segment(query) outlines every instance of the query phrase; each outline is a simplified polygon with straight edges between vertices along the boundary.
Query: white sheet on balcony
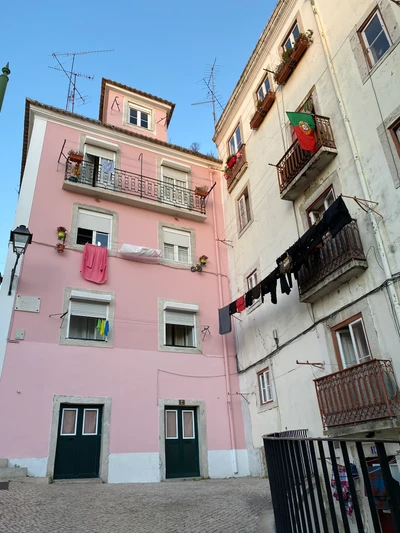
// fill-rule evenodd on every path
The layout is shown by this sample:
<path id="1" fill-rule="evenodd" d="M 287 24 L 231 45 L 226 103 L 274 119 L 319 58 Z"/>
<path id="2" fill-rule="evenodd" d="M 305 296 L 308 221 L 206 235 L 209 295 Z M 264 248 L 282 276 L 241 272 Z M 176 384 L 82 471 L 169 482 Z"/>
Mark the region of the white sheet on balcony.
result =
<path id="1" fill-rule="evenodd" d="M 124 243 L 119 250 L 119 253 L 126 259 L 140 261 L 147 261 L 151 262 L 162 256 L 161 250 L 149 248 L 147 247 L 128 244 Z"/>

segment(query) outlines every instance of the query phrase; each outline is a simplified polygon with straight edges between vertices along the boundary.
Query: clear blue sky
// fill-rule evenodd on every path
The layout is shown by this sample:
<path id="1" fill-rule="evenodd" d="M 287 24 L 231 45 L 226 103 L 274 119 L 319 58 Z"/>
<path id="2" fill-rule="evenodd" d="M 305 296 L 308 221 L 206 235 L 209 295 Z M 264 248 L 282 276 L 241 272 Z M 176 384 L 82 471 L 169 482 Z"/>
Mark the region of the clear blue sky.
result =
<path id="1" fill-rule="evenodd" d="M 9 60 L 11 73 L 0 117 L 1 204 L 0 215 L 0 272 L 3 273 L 8 244 L 9 232 L 12 228 L 19 184 L 25 98 L 29 97 L 54 106 L 64 108 L 66 103 L 67 81 L 62 73 L 47 67 L 56 64 L 50 53 L 110 49 L 115 49 L 112 53 L 84 55 L 77 58 L 75 71 L 95 75 L 94 81 L 81 79 L 78 87 L 88 98 L 88 104 L 74 109 L 78 113 L 97 119 L 101 78 L 105 77 L 150 93 L 177 103 L 169 129 L 169 141 L 188 148 L 193 141 L 200 142 L 200 152 L 217 151 L 212 141 L 213 125 L 211 105 L 191 106 L 192 102 L 205 101 L 206 93 L 202 83 L 198 83 L 206 74 L 215 57 L 220 68 L 216 82 L 222 105 L 226 103 L 274 7 L 275 0 L 232 0 L 228 3 L 205 0 L 195 3 L 179 0 L 145 2 L 118 0 L 111 2 L 89 0 L 72 4 L 48 1 L 25 2 L 6 2 L 2 9 L 0 68 Z"/>

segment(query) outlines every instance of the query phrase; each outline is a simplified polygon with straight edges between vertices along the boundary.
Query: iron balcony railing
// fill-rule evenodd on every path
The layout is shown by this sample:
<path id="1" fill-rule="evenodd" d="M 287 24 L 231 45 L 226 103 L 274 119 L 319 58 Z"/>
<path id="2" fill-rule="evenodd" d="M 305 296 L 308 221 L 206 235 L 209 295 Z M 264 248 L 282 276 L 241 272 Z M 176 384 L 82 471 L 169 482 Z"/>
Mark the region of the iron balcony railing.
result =
<path id="1" fill-rule="evenodd" d="M 399 407 L 399 391 L 391 360 L 372 359 L 368 361 L 322 377 L 314 380 L 322 420 L 325 428 L 340 426 L 387 418 L 393 418 L 400 414 Z"/>
<path id="2" fill-rule="evenodd" d="M 301 148 L 297 139 L 290 147 L 278 163 L 277 167 L 280 192 L 281 194 L 286 188 L 306 166 L 315 155 L 315 153 L 310 151 L 306 151 Z M 316 143 L 316 152 L 323 146 L 329 148 L 336 149 L 334 137 L 329 118 L 324 116 L 314 115 Z"/>
<path id="3" fill-rule="evenodd" d="M 227 179 L 226 177 L 228 192 L 232 189 L 238 175 L 242 169 L 247 163 L 246 152 L 246 145 L 242 144 L 239 151 L 242 155 L 242 157 L 236 161 L 235 165 L 231 169 L 227 169 L 226 171 Z"/>
<path id="4" fill-rule="evenodd" d="M 80 184 L 114 192 L 130 195 L 147 200 L 197 212 L 202 214 L 206 214 L 206 203 L 205 198 L 196 194 L 194 190 L 167 182 L 168 177 L 163 181 L 147 176 L 115 168 L 112 172 L 106 172 L 101 164 L 95 164 L 84 160 L 81 164 L 71 162 L 67 159 L 65 179 Z"/>
<path id="5" fill-rule="evenodd" d="M 303 295 L 330 275 L 348 263 L 353 260 L 366 260 L 364 253 L 358 228 L 357 223 L 354 219 L 340 231 L 334 239 L 328 232 L 324 237 L 324 241 L 320 248 L 316 248 L 313 254 L 310 255 L 309 262 L 301 267 L 298 277 L 298 283 L 300 296 Z"/>

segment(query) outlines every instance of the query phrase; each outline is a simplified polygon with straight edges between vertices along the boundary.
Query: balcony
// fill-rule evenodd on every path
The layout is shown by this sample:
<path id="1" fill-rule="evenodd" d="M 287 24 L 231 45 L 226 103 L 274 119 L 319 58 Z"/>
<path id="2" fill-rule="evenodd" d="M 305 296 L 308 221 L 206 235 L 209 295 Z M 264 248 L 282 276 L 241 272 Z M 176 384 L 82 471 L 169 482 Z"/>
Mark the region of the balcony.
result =
<path id="1" fill-rule="evenodd" d="M 322 420 L 325 428 L 356 424 L 370 421 L 395 418 L 399 413 L 399 391 L 391 361 L 387 360 L 372 359 L 366 362 L 322 377 L 314 380 Z"/>
<path id="2" fill-rule="evenodd" d="M 301 148 L 297 139 L 287 151 L 277 165 L 279 186 L 281 199 L 294 201 L 300 193 L 306 189 L 318 175 L 332 160 L 337 155 L 337 151 L 333 134 L 329 118 L 321 116 L 315 115 L 314 119 L 316 127 L 315 131 L 316 139 L 316 152 L 306 151 Z"/>
<path id="3" fill-rule="evenodd" d="M 84 161 L 80 165 L 67 160 L 63 189 L 72 192 L 136 207 L 146 209 L 197 221 L 206 221 L 206 198 L 188 188 L 175 185 L 146 176 L 118 169 L 114 169 L 113 173 L 105 172 L 100 164 Z"/>
<path id="4" fill-rule="evenodd" d="M 301 302 L 312 303 L 334 290 L 339 286 L 353 277 L 362 273 L 368 266 L 364 253 L 358 229 L 357 223 L 354 219 L 340 231 L 333 239 L 328 232 L 324 237 L 322 246 L 316 249 L 310 257 L 309 263 L 301 267 L 298 276 L 298 283 L 300 298 Z"/>
<path id="5" fill-rule="evenodd" d="M 227 183 L 228 192 L 231 192 L 244 173 L 248 166 L 246 154 L 246 145 L 242 144 L 239 150 L 242 155 L 242 157 L 236 161 L 235 165 L 230 169 L 226 169 L 225 174 L 226 179 Z"/>

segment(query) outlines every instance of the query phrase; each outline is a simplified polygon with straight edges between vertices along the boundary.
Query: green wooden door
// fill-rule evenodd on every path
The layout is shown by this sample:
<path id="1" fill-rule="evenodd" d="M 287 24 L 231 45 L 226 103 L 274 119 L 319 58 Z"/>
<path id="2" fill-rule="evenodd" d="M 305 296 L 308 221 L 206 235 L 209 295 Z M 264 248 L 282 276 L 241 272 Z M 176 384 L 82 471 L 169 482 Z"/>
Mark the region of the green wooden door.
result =
<path id="1" fill-rule="evenodd" d="M 183 407 L 165 408 L 165 440 L 166 462 L 166 478 L 193 477 L 197 477 L 200 475 L 199 462 L 199 453 L 197 423 L 197 410 Z"/>
<path id="2" fill-rule="evenodd" d="M 102 406 L 61 405 L 60 412 L 54 474 L 54 479 L 91 478 L 99 477 L 99 467 L 101 443 L 101 430 Z"/>

